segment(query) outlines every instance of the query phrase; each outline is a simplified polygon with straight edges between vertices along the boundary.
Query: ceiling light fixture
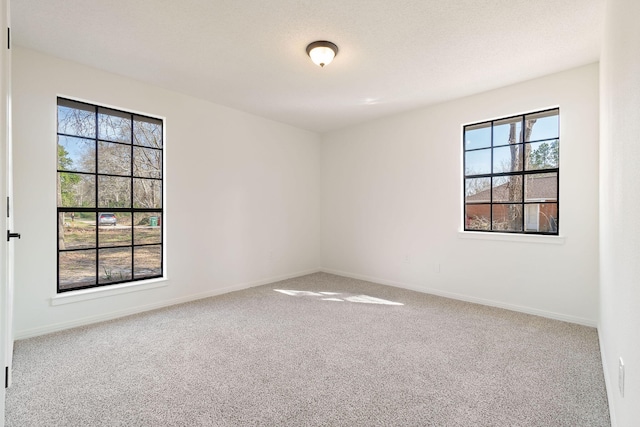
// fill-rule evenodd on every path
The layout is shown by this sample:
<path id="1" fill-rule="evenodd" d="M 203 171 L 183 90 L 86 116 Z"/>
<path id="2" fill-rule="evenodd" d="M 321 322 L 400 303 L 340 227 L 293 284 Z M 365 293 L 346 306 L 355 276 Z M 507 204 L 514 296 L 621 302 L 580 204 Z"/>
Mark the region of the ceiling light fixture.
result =
<path id="1" fill-rule="evenodd" d="M 338 53 L 338 47 L 334 43 L 327 41 L 316 41 L 311 43 L 307 46 L 306 51 L 309 56 L 313 62 L 321 67 L 323 67 L 331 62 Z"/>

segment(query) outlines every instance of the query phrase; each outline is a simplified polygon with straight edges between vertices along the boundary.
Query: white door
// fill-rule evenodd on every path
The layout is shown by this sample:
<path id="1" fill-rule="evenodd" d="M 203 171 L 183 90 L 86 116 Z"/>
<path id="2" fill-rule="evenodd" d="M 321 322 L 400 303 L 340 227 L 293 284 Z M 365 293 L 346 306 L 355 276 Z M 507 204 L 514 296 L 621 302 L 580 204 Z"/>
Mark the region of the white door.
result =
<path id="1" fill-rule="evenodd" d="M 539 224 L 540 208 L 540 204 L 526 204 L 525 207 L 525 231 L 540 231 Z"/>
<path id="2" fill-rule="evenodd" d="M 13 228 L 13 219 L 11 203 L 12 191 L 12 161 L 11 138 L 11 74 L 11 63 L 9 21 L 9 0 L 0 0 L 0 122 L 0 204 L 4 207 L 0 210 L 5 221 L 5 229 L 1 236 L 0 250 L 0 359 L 2 371 L 2 379 L 0 398 L 0 426 L 4 426 L 5 386 L 9 385 L 11 380 L 10 376 L 13 350 L 13 243 L 15 239 L 8 237 Z"/>

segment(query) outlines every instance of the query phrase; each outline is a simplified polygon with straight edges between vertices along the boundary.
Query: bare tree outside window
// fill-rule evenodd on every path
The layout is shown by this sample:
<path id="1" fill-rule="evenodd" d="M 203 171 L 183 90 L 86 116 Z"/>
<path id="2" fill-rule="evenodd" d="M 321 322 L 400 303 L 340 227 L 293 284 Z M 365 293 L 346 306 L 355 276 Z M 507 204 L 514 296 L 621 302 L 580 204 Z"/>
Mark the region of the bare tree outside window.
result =
<path id="1" fill-rule="evenodd" d="M 163 150 L 163 120 L 66 99 L 58 98 L 58 130 L 57 134 L 58 154 L 57 196 L 58 210 L 58 292 L 73 290 L 162 276 Z"/>

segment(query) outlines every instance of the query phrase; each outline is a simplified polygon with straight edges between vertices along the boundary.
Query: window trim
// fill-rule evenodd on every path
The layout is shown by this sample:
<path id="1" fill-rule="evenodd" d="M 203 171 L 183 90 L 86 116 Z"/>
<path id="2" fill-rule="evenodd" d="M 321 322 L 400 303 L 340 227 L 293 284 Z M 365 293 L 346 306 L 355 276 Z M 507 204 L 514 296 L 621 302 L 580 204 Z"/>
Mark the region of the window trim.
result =
<path id="1" fill-rule="evenodd" d="M 514 236 L 531 236 L 560 237 L 560 155 L 561 129 L 560 106 L 553 106 L 546 108 L 465 124 L 461 125 L 462 145 L 461 158 L 462 168 L 462 209 L 460 234 L 465 236 L 468 234 Z M 521 128 L 521 134 L 524 130 L 527 116 L 542 114 L 557 111 L 558 123 L 558 132 L 557 137 L 526 141 L 524 137 L 516 143 L 522 147 L 522 167 L 520 171 L 494 172 L 494 148 L 509 147 L 508 144 L 494 145 L 494 128 L 498 122 L 508 122 L 513 119 L 520 118 Z M 525 214 L 527 205 L 543 203 L 539 201 L 526 201 L 525 190 L 526 177 L 531 175 L 556 173 L 556 200 L 547 203 L 556 204 L 556 230 L 550 232 L 526 230 L 526 221 Z M 535 169 L 528 170 L 524 167 L 526 162 L 525 153 L 525 148 L 528 144 L 558 141 L 558 163 L 555 168 Z M 513 204 L 522 206 L 522 230 L 493 230 L 493 206 L 498 205 L 513 205 Z M 503 201 L 493 202 L 493 177 L 509 177 L 518 176 L 522 177 L 522 200 L 518 202 Z M 485 203 L 467 203 L 466 180 L 471 178 L 489 178 L 489 201 Z M 488 205 L 490 209 L 490 217 L 489 221 L 490 229 L 486 230 L 467 228 L 467 205 Z M 491 169 L 489 173 L 467 174 L 466 168 L 467 152 L 480 151 L 490 149 L 490 159 Z M 481 127 L 481 125 L 487 125 L 491 128 L 490 145 L 477 148 L 467 149 L 465 135 L 467 129 L 471 127 Z M 497 236 L 499 240 L 506 240 Z"/>
<path id="2" fill-rule="evenodd" d="M 520 243 L 556 244 L 561 245 L 565 244 L 566 240 L 566 237 L 561 235 L 539 234 L 535 233 L 514 233 L 492 232 L 482 232 L 458 230 L 458 238 L 462 239 L 473 240 L 498 241 Z"/>
<path id="3" fill-rule="evenodd" d="M 160 243 L 135 244 L 133 230 L 130 245 L 124 245 L 100 247 L 99 240 L 99 231 L 97 225 L 95 248 L 79 248 L 61 251 L 58 238 L 56 235 L 56 292 L 51 301 L 52 306 L 77 301 L 166 286 L 166 205 L 166 118 L 134 110 L 128 110 L 83 99 L 57 94 L 55 107 L 56 147 L 59 143 L 58 139 L 60 135 L 94 141 L 96 150 L 95 167 L 94 172 L 67 171 L 59 169 L 57 152 L 55 157 L 56 165 L 56 175 L 62 172 L 66 172 L 93 175 L 95 179 L 95 206 L 91 208 L 67 207 L 56 206 L 56 226 L 57 234 L 59 225 L 58 218 L 60 213 L 67 212 L 90 212 L 96 214 L 96 222 L 100 213 L 109 212 L 116 212 L 130 213 L 133 227 L 134 213 L 149 212 L 158 213 L 162 219 L 159 229 L 160 233 Z M 98 173 L 98 147 L 101 142 L 131 146 L 132 155 L 136 146 L 160 151 L 161 163 L 160 177 L 142 176 L 135 176 L 133 165 L 135 159 L 131 158 L 131 169 L 129 175 L 119 175 Z M 66 289 L 60 289 L 60 253 L 77 251 L 96 250 L 96 276 L 94 284 Z M 90 137 L 60 133 L 58 125 L 58 110 L 61 100 L 85 105 L 91 108 L 96 119 L 96 133 L 94 137 Z M 126 247 L 131 248 L 131 279 L 100 283 L 99 276 L 100 261 L 98 256 L 99 250 Z M 100 207 L 98 203 L 98 176 L 114 176 L 131 180 L 131 204 L 129 208 Z M 126 115 L 131 122 L 131 142 L 124 142 L 107 139 L 101 139 L 98 133 L 98 117 L 101 110 Z M 133 187 L 135 178 L 142 179 L 152 179 L 160 182 L 160 191 L 161 203 L 159 208 L 134 208 L 133 203 Z M 135 268 L 134 247 L 160 246 L 160 274 L 135 278 L 134 274 Z M 161 147 L 155 147 L 135 144 L 133 123 L 137 119 L 149 119 L 161 122 Z"/>
<path id="4" fill-rule="evenodd" d="M 168 286 L 168 279 L 165 277 L 148 279 L 122 283 L 113 285 L 106 285 L 81 289 L 73 290 L 55 294 L 51 297 L 50 302 L 51 306 L 55 306 L 101 298 L 158 288 Z"/>

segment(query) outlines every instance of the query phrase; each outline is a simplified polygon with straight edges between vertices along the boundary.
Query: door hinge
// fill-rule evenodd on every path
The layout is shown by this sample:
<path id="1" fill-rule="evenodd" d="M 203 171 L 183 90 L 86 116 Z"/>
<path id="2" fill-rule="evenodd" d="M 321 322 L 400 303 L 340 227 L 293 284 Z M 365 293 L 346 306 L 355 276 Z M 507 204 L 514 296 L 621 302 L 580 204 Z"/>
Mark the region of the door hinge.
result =
<path id="1" fill-rule="evenodd" d="M 9 382 L 9 368 L 7 365 L 5 368 L 5 388 L 8 388 Z"/>
<path id="2" fill-rule="evenodd" d="M 7 197 L 7 203 L 6 210 L 7 218 L 11 217 L 10 216 L 10 199 L 11 198 Z"/>
<path id="3" fill-rule="evenodd" d="M 10 50 L 11 48 L 11 31 L 9 26 L 7 29 L 7 49 Z"/>

